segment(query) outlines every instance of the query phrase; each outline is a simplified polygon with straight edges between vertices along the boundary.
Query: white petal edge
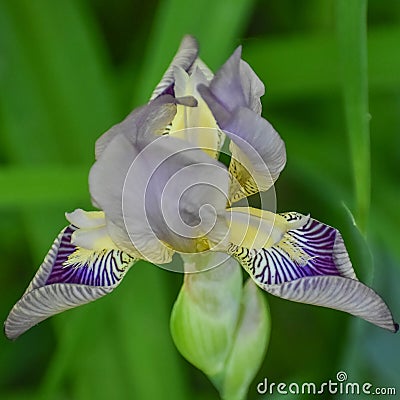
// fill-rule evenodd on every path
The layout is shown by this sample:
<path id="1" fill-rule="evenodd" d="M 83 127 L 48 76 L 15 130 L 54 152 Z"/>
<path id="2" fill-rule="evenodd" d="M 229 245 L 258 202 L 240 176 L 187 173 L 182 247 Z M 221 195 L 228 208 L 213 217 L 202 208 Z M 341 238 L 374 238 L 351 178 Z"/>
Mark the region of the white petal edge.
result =
<path id="1" fill-rule="evenodd" d="M 292 301 L 326 307 L 346 312 L 395 333 L 398 329 L 398 325 L 394 323 L 392 315 L 389 309 L 385 303 L 377 293 L 362 283 L 356 280 L 337 276 L 314 276 L 296 280 L 277 285 L 266 285 L 258 284 L 262 289 L 276 296 Z"/>
<path id="2" fill-rule="evenodd" d="M 126 254 L 126 260 L 130 260 L 123 263 L 113 259 L 113 272 L 119 275 L 115 284 L 107 286 L 95 286 L 80 284 L 62 283 L 46 284 L 58 255 L 59 248 L 67 227 L 59 234 L 31 282 L 22 297 L 14 306 L 10 312 L 4 324 L 4 331 L 7 338 L 14 340 L 33 326 L 50 317 L 61 312 L 93 301 L 113 291 L 120 283 L 123 278 L 135 261 Z M 119 268 L 118 272 L 114 271 L 115 267 Z"/>

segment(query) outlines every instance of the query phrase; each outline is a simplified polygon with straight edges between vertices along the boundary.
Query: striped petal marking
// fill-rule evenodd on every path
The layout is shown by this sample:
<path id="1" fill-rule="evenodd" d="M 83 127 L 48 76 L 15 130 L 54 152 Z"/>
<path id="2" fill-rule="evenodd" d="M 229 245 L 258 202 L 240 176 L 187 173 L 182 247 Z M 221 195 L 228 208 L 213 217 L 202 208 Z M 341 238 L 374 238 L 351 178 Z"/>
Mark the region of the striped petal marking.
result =
<path id="1" fill-rule="evenodd" d="M 248 249 L 231 244 L 228 252 L 239 261 L 256 283 L 264 290 L 276 296 L 293 301 L 316 305 L 341 310 L 362 318 L 376 325 L 394 332 L 398 331 L 398 324 L 394 323 L 392 315 L 384 301 L 371 289 L 359 281 L 356 276 L 340 233 L 334 228 L 309 218 L 308 222 L 300 228 L 287 231 L 280 242 L 269 248 L 255 249 Z M 293 212 L 280 214 L 289 222 L 301 219 L 303 215 Z"/>
<path id="2" fill-rule="evenodd" d="M 57 237 L 39 269 L 22 297 L 12 309 L 5 323 L 5 334 L 10 339 L 15 339 L 36 324 L 53 315 L 61 312 L 93 301 L 113 291 L 119 284 L 126 273 L 136 260 L 123 251 L 114 249 L 95 251 L 85 249 L 74 246 L 71 242 L 71 236 L 77 229 L 74 225 L 69 225 Z"/>

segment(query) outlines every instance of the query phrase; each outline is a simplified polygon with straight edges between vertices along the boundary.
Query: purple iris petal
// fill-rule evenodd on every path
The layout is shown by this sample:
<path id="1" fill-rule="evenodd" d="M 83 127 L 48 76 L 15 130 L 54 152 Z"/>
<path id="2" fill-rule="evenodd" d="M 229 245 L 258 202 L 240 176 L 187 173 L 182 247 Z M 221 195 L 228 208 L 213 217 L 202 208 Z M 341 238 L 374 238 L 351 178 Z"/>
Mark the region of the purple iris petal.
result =
<path id="1" fill-rule="evenodd" d="M 307 223 L 300 228 L 289 230 L 280 241 L 272 247 L 259 250 L 255 249 L 250 250 L 232 245 L 230 251 L 242 264 L 256 283 L 267 292 L 279 297 L 293 301 L 316 305 L 341 310 L 362 318 L 376 325 L 394 332 L 398 331 L 398 325 L 394 321 L 390 310 L 381 298 L 373 290 L 357 280 L 340 233 L 333 228 L 310 218 Z M 298 219 L 299 214 L 285 212 L 284 216 L 288 222 Z"/>
<path id="2" fill-rule="evenodd" d="M 118 283 L 121 279 L 124 273 L 124 269 L 119 266 L 123 264 L 125 255 L 119 250 L 109 250 L 100 252 L 92 261 L 80 264 L 76 264 L 66 263 L 69 256 L 78 250 L 71 242 L 71 238 L 72 234 L 77 228 L 71 225 L 65 229 L 58 249 L 55 255 L 53 266 L 47 279 L 45 285 L 49 285 L 57 283 L 74 284 L 78 284 L 92 286 L 112 286 Z"/>
<path id="3" fill-rule="evenodd" d="M 42 264 L 21 299 L 14 305 L 7 318 L 4 328 L 7 338 L 15 339 L 30 328 L 49 317 L 61 312 L 93 301 L 113 291 L 118 285 L 135 260 L 123 251 L 107 250 L 101 253 L 101 257 L 94 253 L 87 263 L 83 257 L 78 265 L 64 265 L 70 255 L 78 249 L 71 242 L 71 235 L 77 228 L 71 225 L 63 230 L 56 239 Z"/>
<path id="4" fill-rule="evenodd" d="M 289 252 L 282 246 L 277 245 L 271 248 L 267 248 L 258 250 L 247 250 L 249 253 L 249 257 L 255 260 L 249 267 L 249 272 L 257 281 L 267 285 L 279 284 L 309 276 L 328 275 L 342 275 L 343 272 L 339 270 L 335 262 L 335 253 L 334 248 L 339 234 L 337 230 L 329 226 L 322 224 L 317 221 L 311 219 L 302 228 L 296 229 L 287 232 L 286 240 L 292 243 L 294 252 Z M 293 256 L 296 250 L 304 252 L 306 257 L 310 259 L 305 263 Z"/>
<path id="5" fill-rule="evenodd" d="M 217 73 L 209 85 L 200 84 L 197 89 L 211 111 L 218 125 L 232 141 L 231 145 L 232 157 L 244 167 L 254 180 L 260 191 L 268 190 L 278 177 L 286 162 L 286 153 L 284 143 L 278 134 L 269 122 L 260 116 L 261 108 L 260 97 L 264 92 L 264 87 L 262 83 L 248 64 L 241 60 L 241 50 L 239 47 Z M 247 183 L 241 181 L 241 176 L 235 176 L 243 187 Z M 235 173 L 234 169 L 229 172 Z"/>

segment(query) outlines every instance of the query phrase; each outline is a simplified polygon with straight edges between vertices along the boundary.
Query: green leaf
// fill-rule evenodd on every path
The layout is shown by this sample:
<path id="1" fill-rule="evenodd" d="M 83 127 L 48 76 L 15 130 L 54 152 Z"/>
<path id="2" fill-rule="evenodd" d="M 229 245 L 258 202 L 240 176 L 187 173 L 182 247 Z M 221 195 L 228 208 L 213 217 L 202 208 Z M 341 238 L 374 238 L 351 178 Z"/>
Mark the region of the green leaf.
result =
<path id="1" fill-rule="evenodd" d="M 355 218 L 362 232 L 366 234 L 370 205 L 370 148 L 368 98 L 367 53 L 367 0 L 336 0 L 336 14 L 338 45 L 343 89 L 344 101 L 352 162 L 355 193 Z"/>

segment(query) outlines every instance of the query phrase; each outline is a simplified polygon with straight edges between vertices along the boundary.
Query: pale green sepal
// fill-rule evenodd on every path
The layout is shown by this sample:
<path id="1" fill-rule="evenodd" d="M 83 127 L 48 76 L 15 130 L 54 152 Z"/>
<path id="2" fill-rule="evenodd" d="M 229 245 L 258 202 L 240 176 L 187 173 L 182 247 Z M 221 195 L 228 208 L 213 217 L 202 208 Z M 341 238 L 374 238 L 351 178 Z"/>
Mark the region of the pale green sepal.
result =
<path id="1" fill-rule="evenodd" d="M 170 325 L 172 336 L 176 346 L 182 355 L 191 363 L 207 375 L 212 376 L 221 372 L 232 346 L 240 309 L 240 303 L 242 295 L 242 273 L 239 265 L 234 259 L 229 258 L 218 267 L 199 273 L 185 275 L 184 283 L 172 310 Z M 199 270 L 203 270 L 205 266 L 199 266 Z M 192 255 L 190 262 L 194 261 Z"/>
<path id="2" fill-rule="evenodd" d="M 270 335 L 270 315 L 268 305 L 265 297 L 252 280 L 248 279 L 243 289 L 243 294 L 241 308 L 236 332 L 232 349 L 227 359 L 222 377 L 221 375 L 215 383 L 219 390 L 222 399 L 227 400 L 240 400 L 245 399 L 249 386 L 254 378 L 259 369 L 264 358 L 269 341 Z"/>

